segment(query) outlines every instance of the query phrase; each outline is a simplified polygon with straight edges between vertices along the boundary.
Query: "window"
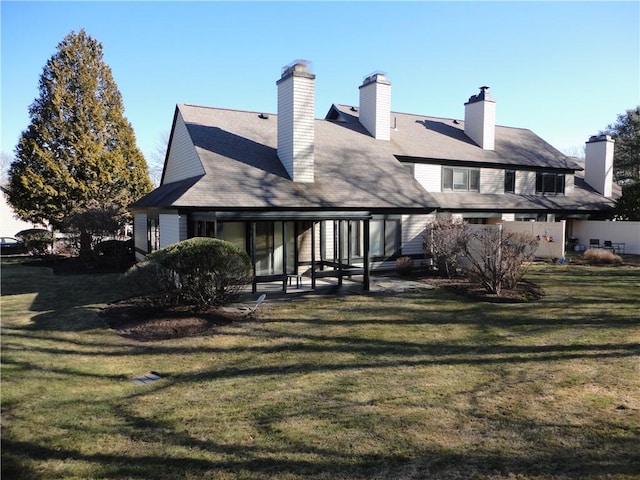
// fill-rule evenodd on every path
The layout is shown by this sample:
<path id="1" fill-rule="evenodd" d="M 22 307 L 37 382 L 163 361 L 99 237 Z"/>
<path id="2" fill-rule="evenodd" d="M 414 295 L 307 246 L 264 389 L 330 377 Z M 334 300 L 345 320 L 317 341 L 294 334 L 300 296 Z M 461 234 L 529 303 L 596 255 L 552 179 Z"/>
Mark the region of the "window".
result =
<path id="1" fill-rule="evenodd" d="M 370 253 L 371 257 L 390 257 L 399 251 L 400 245 L 401 223 L 399 219 L 384 220 L 370 220 Z"/>
<path id="2" fill-rule="evenodd" d="M 284 260 L 283 231 L 283 222 L 256 222 L 256 234 L 255 255 L 256 263 L 255 267 L 257 275 L 277 275 L 283 273 Z M 295 241 L 294 222 L 286 222 L 287 248 L 287 273 L 292 273 L 295 269 Z M 235 234 L 239 233 L 237 229 Z"/>
<path id="3" fill-rule="evenodd" d="M 159 229 L 159 219 L 155 218 L 149 218 L 147 222 L 147 234 L 148 252 L 156 251 L 160 248 Z"/>
<path id="4" fill-rule="evenodd" d="M 564 194 L 565 178 L 564 174 L 549 172 L 538 172 L 536 176 L 536 194 Z"/>
<path id="5" fill-rule="evenodd" d="M 515 193 L 515 176 L 516 172 L 513 170 L 505 170 L 504 191 L 506 193 Z"/>
<path id="6" fill-rule="evenodd" d="M 442 174 L 442 190 L 467 191 L 479 191 L 480 175 L 480 170 L 472 168 L 443 167 Z"/>

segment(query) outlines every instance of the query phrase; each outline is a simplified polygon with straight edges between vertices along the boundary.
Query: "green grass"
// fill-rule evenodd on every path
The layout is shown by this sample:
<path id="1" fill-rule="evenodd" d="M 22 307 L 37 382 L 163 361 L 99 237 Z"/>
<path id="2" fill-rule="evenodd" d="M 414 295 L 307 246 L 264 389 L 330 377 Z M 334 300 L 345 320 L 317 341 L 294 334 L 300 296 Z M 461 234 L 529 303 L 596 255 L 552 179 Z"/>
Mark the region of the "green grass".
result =
<path id="1" fill-rule="evenodd" d="M 527 275 L 547 292 L 542 301 L 522 304 L 475 303 L 439 289 L 395 296 L 353 295 L 274 304 L 269 298 L 254 318 L 219 328 L 214 336 L 141 343 L 118 336 L 103 324 L 97 313 L 107 303 L 123 295 L 118 275 L 56 276 L 46 269 L 2 262 L 2 464 L 3 478 L 276 479 L 417 479 L 625 479 L 640 477 L 640 267 L 535 265 Z M 154 369 L 166 378 L 152 385 L 136 386 L 129 379 Z"/>

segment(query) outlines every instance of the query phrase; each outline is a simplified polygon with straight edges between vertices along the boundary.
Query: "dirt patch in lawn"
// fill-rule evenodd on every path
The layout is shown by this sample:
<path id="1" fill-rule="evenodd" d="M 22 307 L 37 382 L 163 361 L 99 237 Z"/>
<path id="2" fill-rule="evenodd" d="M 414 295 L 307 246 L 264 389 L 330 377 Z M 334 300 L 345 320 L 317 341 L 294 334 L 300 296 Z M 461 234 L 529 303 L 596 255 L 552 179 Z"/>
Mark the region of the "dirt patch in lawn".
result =
<path id="1" fill-rule="evenodd" d="M 213 308 L 201 313 L 195 313 L 187 308 L 167 308 L 163 309 L 153 308 L 143 303 L 132 300 L 127 300 L 108 305 L 101 312 L 101 316 L 111 329 L 115 330 L 119 335 L 139 341 L 153 341 L 212 334 L 217 327 L 241 320 L 246 316 L 246 312 L 237 312 L 223 309 Z"/>

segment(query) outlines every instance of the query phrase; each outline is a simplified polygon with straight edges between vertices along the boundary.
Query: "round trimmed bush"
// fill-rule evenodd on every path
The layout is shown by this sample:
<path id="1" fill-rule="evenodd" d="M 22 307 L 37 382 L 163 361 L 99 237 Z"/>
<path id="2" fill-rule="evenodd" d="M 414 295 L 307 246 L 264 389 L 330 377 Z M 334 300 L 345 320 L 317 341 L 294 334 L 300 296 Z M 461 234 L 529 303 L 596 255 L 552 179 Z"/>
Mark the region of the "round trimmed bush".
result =
<path id="1" fill-rule="evenodd" d="M 148 255 L 146 260 L 132 269 L 128 276 L 133 279 L 144 296 L 162 306 L 173 305 L 190 305 L 197 311 L 203 311 L 212 306 L 219 306 L 227 304 L 237 299 L 243 287 L 252 281 L 252 269 L 250 259 L 246 252 L 231 243 L 222 240 L 204 237 L 196 237 L 169 246 Z"/>

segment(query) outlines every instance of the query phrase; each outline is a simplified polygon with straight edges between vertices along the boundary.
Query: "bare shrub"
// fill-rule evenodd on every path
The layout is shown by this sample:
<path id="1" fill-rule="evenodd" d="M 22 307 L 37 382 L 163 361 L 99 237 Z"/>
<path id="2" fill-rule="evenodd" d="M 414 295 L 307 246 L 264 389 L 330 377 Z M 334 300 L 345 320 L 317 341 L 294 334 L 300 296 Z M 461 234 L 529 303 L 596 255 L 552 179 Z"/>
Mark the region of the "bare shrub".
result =
<path id="1" fill-rule="evenodd" d="M 456 276 L 459 266 L 459 260 L 465 253 L 470 233 L 469 226 L 462 219 L 449 217 L 437 217 L 431 222 L 427 226 L 424 232 L 423 241 L 423 247 L 426 258 L 432 258 L 439 274 L 451 278 Z"/>
<path id="2" fill-rule="evenodd" d="M 602 264 L 617 265 L 621 265 L 623 262 L 622 258 L 618 255 L 610 251 L 602 249 L 589 249 L 584 252 L 583 257 L 589 264 Z"/>
<path id="3" fill-rule="evenodd" d="M 477 229 L 471 236 L 466 245 L 463 267 L 464 274 L 471 281 L 481 286 L 490 293 L 500 295 L 502 289 L 514 289 L 525 273 L 527 265 L 533 260 L 535 252 L 538 246 L 538 240 L 530 234 L 504 231 L 501 224 Z"/>

